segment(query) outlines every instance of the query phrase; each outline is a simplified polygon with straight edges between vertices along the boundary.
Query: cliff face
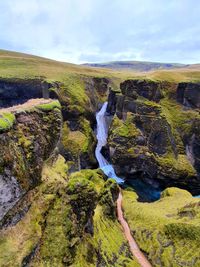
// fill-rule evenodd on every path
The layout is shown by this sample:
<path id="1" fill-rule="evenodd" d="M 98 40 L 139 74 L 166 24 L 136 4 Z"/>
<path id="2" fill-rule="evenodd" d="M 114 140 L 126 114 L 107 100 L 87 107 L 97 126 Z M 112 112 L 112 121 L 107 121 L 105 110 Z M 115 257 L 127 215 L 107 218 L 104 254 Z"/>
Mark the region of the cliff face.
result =
<path id="1" fill-rule="evenodd" d="M 93 168 L 98 166 L 95 158 L 94 151 L 96 143 L 96 138 L 93 132 L 95 125 L 95 113 L 98 109 L 99 102 L 106 100 L 108 93 L 108 88 L 109 80 L 105 78 L 92 77 L 88 78 L 84 77 L 78 77 L 74 75 L 72 78 L 66 77 L 66 80 L 62 81 L 47 81 L 44 77 L 31 79 L 3 78 L 0 79 L 0 108 L 23 103 L 30 99 L 37 98 L 57 98 L 61 104 L 61 107 L 64 123 L 62 131 L 62 136 L 61 143 L 59 147 L 61 153 L 71 165 L 71 171 L 78 170 L 81 168 Z"/>
<path id="2" fill-rule="evenodd" d="M 181 83 L 178 85 L 177 92 L 177 101 L 182 104 L 188 107 L 196 108 L 200 108 L 200 84 L 198 83 L 188 83 L 184 82 L 186 83 Z"/>
<path id="3" fill-rule="evenodd" d="M 119 189 L 116 183 L 111 180 L 105 182 L 102 173 L 96 170 L 84 170 L 69 175 L 68 171 L 69 167 L 62 156 L 58 155 L 49 159 L 43 167 L 41 184 L 31 190 L 17 203 L 13 209 L 9 211 L 1 222 L 0 241 L 0 265 L 3 266 L 67 266 L 117 266 L 133 267 L 139 266 L 131 257 L 126 240 L 117 221 L 115 212 L 116 198 Z"/>
<path id="4" fill-rule="evenodd" d="M 5 107 L 14 106 L 12 105 L 20 104 L 24 103 L 30 99 L 35 98 L 49 98 L 50 94 L 49 90 L 52 86 L 51 84 L 41 79 L 15 79 L 11 78 L 3 79 L 1 77 L 0 82 L 0 108 Z"/>
<path id="5" fill-rule="evenodd" d="M 83 170 L 79 172 L 73 172 L 80 168 L 84 168 L 97 166 L 94 157 L 94 153 L 96 141 L 92 128 L 95 123 L 94 117 L 100 100 L 105 101 L 108 90 L 108 81 L 103 79 L 93 79 L 87 86 L 88 102 L 84 109 L 72 98 L 66 97 L 68 92 L 62 88 L 62 84 L 57 84 L 53 93 L 61 100 L 62 107 L 56 101 L 44 100 L 48 103 L 39 103 L 33 107 L 26 106 L 6 109 L 2 111 L 0 122 L 0 141 L 2 145 L 0 150 L 1 162 L 1 176 L 3 187 L 1 198 L 2 209 L 0 224 L 0 266 L 41 266 L 45 265 L 58 266 L 108 266 L 139 266 L 131 257 L 128 246 L 116 218 L 116 200 L 119 190 L 117 184 L 111 180 L 105 182 L 106 177 L 98 170 Z M 91 86 L 96 85 L 94 95 L 90 95 Z M 61 111 L 64 116 L 63 128 L 61 124 L 62 120 Z M 51 156 L 54 147 L 58 147 L 55 153 Z M 58 154 L 60 151 L 66 158 Z"/>
<path id="6" fill-rule="evenodd" d="M 174 92 L 174 84 L 171 85 L 153 81 L 145 80 L 127 80 L 120 85 L 121 91 L 117 93 L 113 92 L 110 93 L 108 109 L 107 111 L 114 115 L 113 121 L 109 133 L 109 143 L 112 161 L 119 176 L 123 176 L 127 179 L 141 178 L 149 183 L 163 187 L 172 186 L 174 185 L 189 189 L 192 193 L 199 194 L 200 190 L 199 184 L 200 180 L 199 175 L 199 152 L 198 145 L 199 141 L 197 132 L 199 132 L 199 123 L 200 119 L 198 110 L 185 107 L 177 102 L 175 98 L 179 98 L 181 84 L 177 85 Z M 198 85 L 191 87 L 198 91 Z"/>
<path id="7" fill-rule="evenodd" d="M 77 84 L 72 84 L 73 90 L 67 86 L 61 84 L 56 88 L 54 92 L 56 93 L 59 100 L 62 106 L 62 111 L 64 122 L 62 133 L 61 145 L 60 149 L 61 153 L 67 161 L 71 166 L 71 171 L 76 171 L 81 169 L 92 168 L 97 168 L 98 166 L 94 153 L 96 145 L 96 138 L 93 130 L 94 130 L 96 123 L 95 113 L 98 109 L 100 103 L 106 101 L 108 95 L 108 91 L 109 80 L 105 78 L 99 78 L 95 77 L 93 78 L 85 78 L 80 81 L 77 81 Z"/>
<path id="8" fill-rule="evenodd" d="M 15 110 L 15 108 L 2 110 L 0 116 L 0 164 L 1 198 L 1 217 L 5 214 L 8 209 L 14 205 L 14 204 L 24 193 L 38 185 L 41 181 L 41 172 L 44 161 L 48 158 L 55 148 L 60 138 L 60 134 L 62 122 L 60 107 L 59 103 L 56 101 L 48 101 L 48 103 L 40 104 L 33 106 L 27 104 L 27 107 Z"/>

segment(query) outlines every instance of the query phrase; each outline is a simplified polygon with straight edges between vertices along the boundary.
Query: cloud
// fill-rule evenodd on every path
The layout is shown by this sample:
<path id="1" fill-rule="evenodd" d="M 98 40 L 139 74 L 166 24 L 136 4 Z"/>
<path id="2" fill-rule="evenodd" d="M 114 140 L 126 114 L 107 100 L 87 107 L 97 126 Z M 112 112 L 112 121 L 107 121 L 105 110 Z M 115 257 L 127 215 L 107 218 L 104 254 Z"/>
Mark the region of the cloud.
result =
<path id="1" fill-rule="evenodd" d="M 200 28 L 198 24 L 200 9 L 200 2 L 193 0 L 83 0 L 8 0 L 0 2 L 0 8 L 1 12 L 0 17 L 0 46 L 4 49 L 9 49 L 31 53 L 56 59 L 75 63 L 118 60 L 146 60 L 168 62 L 184 62 L 189 63 L 196 62 L 200 62 Z"/>

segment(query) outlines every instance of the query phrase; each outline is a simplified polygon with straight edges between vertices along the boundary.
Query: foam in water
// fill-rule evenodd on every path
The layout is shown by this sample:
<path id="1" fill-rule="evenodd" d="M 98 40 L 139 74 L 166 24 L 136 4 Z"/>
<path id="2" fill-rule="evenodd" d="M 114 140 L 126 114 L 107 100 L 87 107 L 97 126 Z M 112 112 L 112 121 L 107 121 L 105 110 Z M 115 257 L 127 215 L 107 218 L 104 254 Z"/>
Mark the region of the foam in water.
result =
<path id="1" fill-rule="evenodd" d="M 107 140 L 108 132 L 107 126 L 105 118 L 105 115 L 107 107 L 108 102 L 105 102 L 102 107 L 100 111 L 96 114 L 97 126 L 97 139 L 98 141 L 97 146 L 95 152 L 96 157 L 99 164 L 99 166 L 106 175 L 110 178 L 111 178 L 115 179 L 117 183 L 124 183 L 124 180 L 119 177 L 116 175 L 113 167 L 104 157 L 101 153 L 101 148 L 107 144 Z"/>
<path id="2" fill-rule="evenodd" d="M 12 208 L 19 199 L 23 193 L 22 190 L 15 177 L 5 177 L 1 175 L 0 176 L 0 219 L 2 219 L 4 215 L 8 212 L 8 210 Z"/>

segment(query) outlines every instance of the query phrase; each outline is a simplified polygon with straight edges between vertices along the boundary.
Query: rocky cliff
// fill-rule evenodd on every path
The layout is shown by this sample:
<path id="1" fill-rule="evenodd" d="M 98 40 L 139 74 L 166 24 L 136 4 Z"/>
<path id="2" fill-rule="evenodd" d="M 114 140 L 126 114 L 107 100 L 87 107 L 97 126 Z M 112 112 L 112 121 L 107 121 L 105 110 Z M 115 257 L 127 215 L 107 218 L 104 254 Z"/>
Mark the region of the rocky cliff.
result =
<path id="1" fill-rule="evenodd" d="M 18 199 L 29 190 L 38 185 L 41 181 L 41 172 L 44 161 L 49 158 L 50 155 L 56 147 L 59 141 L 62 124 L 62 120 L 60 108 L 60 104 L 56 101 L 46 101 L 42 100 L 38 100 L 38 104 L 33 106 L 30 102 L 24 106 L 8 109 L 1 110 L 0 115 L 0 162 L 1 198 L 1 213 L 0 211 L 1 218 L 6 213 L 9 208 L 13 206 Z"/>
<path id="2" fill-rule="evenodd" d="M 148 80 L 128 80 L 120 84 L 121 91 L 117 92 L 111 91 L 109 99 L 108 112 L 114 116 L 109 132 L 109 146 L 112 161 L 118 175 L 128 179 L 140 178 L 156 186 L 163 188 L 169 186 L 177 186 L 188 189 L 195 194 L 199 194 L 200 190 L 199 161 L 199 141 L 198 136 L 200 120 L 198 106 L 198 97 L 196 97 L 196 104 L 192 106 L 188 107 L 185 101 L 180 101 L 180 89 L 183 84 L 174 84 L 159 82 Z M 188 84 L 187 90 L 191 90 L 190 92 L 192 96 L 194 91 L 198 94 L 199 84 Z"/>
<path id="3" fill-rule="evenodd" d="M 195 198 L 187 191 L 171 187 L 176 186 L 189 190 L 194 194 L 199 194 L 200 152 L 199 87 L 199 72 L 180 71 L 179 73 L 172 71 L 152 73 L 148 74 L 149 79 L 143 79 L 147 74 L 137 74 L 137 78 L 129 79 L 136 74 L 92 69 L 49 60 L 17 55 L 4 57 L 0 52 L 1 77 L 0 82 L 0 103 L 1 107 L 22 103 L 31 98 L 42 97 L 50 97 L 60 100 L 31 100 L 28 105 L 0 110 L 0 215 L 0 266 L 5 267 L 37 266 L 110 267 L 133 267 L 139 266 L 130 252 L 129 247 L 116 216 L 116 200 L 120 189 L 115 181 L 106 177 L 98 168 L 94 153 L 96 145 L 95 128 L 96 124 L 95 113 L 108 98 L 107 120 L 110 124 L 108 145 L 104 150 L 105 157 L 112 163 L 118 175 L 124 178 L 127 182 L 142 181 L 139 190 L 134 185 L 129 187 L 125 185 L 122 190 L 124 215 L 139 246 L 153 266 L 174 267 L 199 266 L 199 199 Z M 144 194 L 148 195 L 152 186 L 162 192 L 159 200 L 147 204 L 136 192 L 145 189 Z M 109 86 L 113 87 L 108 96 Z"/>
<path id="4" fill-rule="evenodd" d="M 50 94 L 50 90 L 49 90 L 52 86 L 51 84 L 47 82 L 42 79 L 28 79 L 6 78 L 1 78 L 0 81 L 0 107 L 7 107 L 15 105 L 24 103 L 30 99 L 37 98 L 49 98 Z"/>

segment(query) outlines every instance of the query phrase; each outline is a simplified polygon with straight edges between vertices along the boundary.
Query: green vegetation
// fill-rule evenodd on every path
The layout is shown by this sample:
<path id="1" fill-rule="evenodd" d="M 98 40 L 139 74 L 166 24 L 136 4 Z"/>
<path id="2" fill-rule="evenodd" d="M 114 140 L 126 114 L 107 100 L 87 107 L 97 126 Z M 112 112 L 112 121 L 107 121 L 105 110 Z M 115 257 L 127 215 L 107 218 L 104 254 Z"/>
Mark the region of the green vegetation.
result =
<path id="1" fill-rule="evenodd" d="M 58 262 L 62 263 L 62 252 L 61 245 L 66 254 L 66 243 L 68 240 L 66 239 L 66 232 L 69 228 L 71 223 L 70 219 L 67 220 L 68 216 L 69 207 L 66 203 L 66 197 L 60 197 L 61 192 L 63 192 L 66 185 L 67 169 L 67 165 L 63 162 L 65 161 L 60 155 L 57 160 L 53 162 L 51 158 L 48 163 L 43 167 L 42 184 L 24 196 L 23 201 L 19 207 L 18 206 L 9 214 L 5 215 L 12 220 L 14 214 L 24 208 L 25 212 L 20 221 L 15 225 L 0 232 L 0 249 L 1 253 L 0 258 L 0 266 L 11 266 L 18 267 L 22 265 L 22 263 L 26 256 L 33 252 L 40 241 L 42 244 L 40 254 L 40 261 L 52 262 L 52 258 L 55 264 L 50 266 L 59 266 Z M 43 266 L 43 263 L 38 263 L 38 257 L 33 265 L 34 266 Z M 63 237 L 63 231 L 64 231 L 65 237 Z"/>
<path id="2" fill-rule="evenodd" d="M 192 165 L 187 158 L 187 157 L 188 156 L 179 154 L 177 158 L 173 157 L 175 156 L 171 154 L 167 154 L 162 157 L 156 157 L 156 160 L 159 164 L 160 168 L 167 171 L 168 170 L 174 174 L 178 173 L 178 175 L 180 178 L 180 179 L 184 177 L 190 177 L 194 175 L 194 176 L 196 175 L 196 171 Z"/>
<path id="3" fill-rule="evenodd" d="M 42 104 L 36 106 L 37 109 L 44 111 L 50 111 L 57 108 L 60 109 L 61 109 L 61 105 L 60 105 L 59 101 L 51 101 L 50 103 Z"/>
<path id="4" fill-rule="evenodd" d="M 108 217 L 104 215 L 104 210 L 102 206 L 97 206 L 94 217 L 94 240 L 97 248 L 99 248 L 101 257 L 102 257 L 101 261 L 107 266 L 114 266 L 119 267 L 117 266 L 135 267 L 139 266 L 137 262 L 133 260 L 128 247 L 127 241 L 126 241 L 120 226 L 117 221 L 118 220 L 113 220 Z"/>
<path id="5" fill-rule="evenodd" d="M 138 130 L 133 122 L 134 122 L 133 116 L 131 113 L 127 113 L 127 117 L 125 121 L 120 120 L 116 115 L 114 116 L 111 127 L 110 133 L 115 136 L 115 135 L 119 135 L 119 136 L 127 138 L 132 138 L 137 137 L 140 133 L 140 131 Z"/>
<path id="6" fill-rule="evenodd" d="M 15 121 L 15 115 L 11 113 L 5 112 L 7 113 L 0 113 L 0 133 L 3 132 L 4 132 L 10 129 L 13 125 Z"/>
<path id="7" fill-rule="evenodd" d="M 191 133 L 192 125 L 193 127 L 192 123 L 195 119 L 200 118 L 199 116 L 199 112 L 195 110 L 192 109 L 184 110 L 182 106 L 178 103 L 175 100 L 171 99 L 164 98 L 161 102 L 163 114 L 165 115 L 168 121 L 172 127 L 173 128 L 177 131 L 177 130 L 181 133 L 187 135 Z"/>
<path id="8" fill-rule="evenodd" d="M 88 121 L 85 119 L 80 119 L 80 123 L 79 121 L 80 126 L 80 130 L 74 131 L 70 131 L 69 126 L 68 128 L 67 122 L 64 122 L 62 137 L 62 145 L 63 143 L 65 149 L 70 151 L 74 156 L 78 154 L 90 151 L 90 147 L 94 145 L 92 143 L 94 140 L 94 135 L 90 126 L 89 121 Z"/>
<path id="9" fill-rule="evenodd" d="M 137 196 L 134 192 L 128 191 L 123 191 L 123 207 L 125 212 L 125 216 L 140 248 L 147 253 L 148 257 L 152 262 L 153 266 L 166 266 L 164 267 L 173 266 L 186 266 L 194 266 L 196 267 L 200 265 L 198 242 L 199 244 L 199 223 L 200 217 L 199 200 L 192 198 L 191 194 L 184 190 L 176 188 L 168 188 L 163 192 L 160 200 L 153 203 L 141 203 L 137 202 Z M 194 210 L 195 215 L 191 221 L 191 210 L 189 213 L 188 209 Z"/>
<path id="10" fill-rule="evenodd" d="M 118 197 L 119 192 L 119 188 L 115 180 L 113 179 L 108 179 L 105 183 L 100 193 L 100 198 L 99 202 L 103 207 L 103 211 L 106 216 L 111 218 L 116 219 L 116 201 Z"/>
<path id="11" fill-rule="evenodd" d="M 15 177 L 23 189 L 27 190 L 36 186 L 39 182 L 41 178 L 41 173 L 43 162 L 49 157 L 60 138 L 60 131 L 62 126 L 61 121 L 61 111 L 56 109 L 47 113 L 33 108 L 28 112 L 20 110 L 17 115 L 18 120 L 14 121 L 16 116 L 11 113 L 5 114 L 3 112 L 4 120 L 9 121 L 9 126 L 15 121 L 15 126 L 6 131 L 3 138 L 0 138 L 0 165 L 2 172 L 5 168 L 9 169 L 11 175 Z M 21 117 L 23 121 L 19 122 Z"/>
<path id="12" fill-rule="evenodd" d="M 67 122 L 64 122 L 62 132 L 62 137 L 61 139 L 64 151 L 69 155 L 69 161 L 72 161 L 72 165 L 76 165 L 76 169 L 79 169 L 80 166 L 78 166 L 79 163 L 81 158 L 87 158 L 89 164 L 95 164 L 96 161 L 94 155 L 94 151 L 96 143 L 96 139 L 90 125 L 89 121 L 82 117 L 79 117 L 81 118 L 77 121 L 78 127 L 78 129 L 74 131 L 71 131 L 69 127 Z"/>
<path id="13" fill-rule="evenodd" d="M 0 146 L 8 148 L 0 150 L 0 172 L 3 173 L 4 168 L 8 168 L 20 183 L 22 187 L 27 193 L 16 207 L 6 215 L 7 222 L 14 220 L 13 226 L 2 230 L 0 234 L 0 266 L 60 267 L 69 266 L 85 267 L 100 266 L 133 267 L 139 266 L 130 253 L 128 245 L 116 217 L 116 201 L 119 190 L 118 186 L 114 180 L 105 178 L 100 170 L 84 170 L 68 174 L 81 166 L 70 167 L 81 164 L 79 162 L 95 164 L 94 151 L 96 141 L 91 125 L 94 119 L 93 114 L 96 110 L 98 103 L 105 100 L 106 94 L 97 91 L 92 95 L 96 78 L 107 78 L 115 91 L 119 93 L 119 83 L 127 79 L 145 79 L 151 81 L 162 81 L 162 88 L 165 98 L 158 103 L 139 97 L 135 100 L 136 108 L 135 114 L 121 110 L 124 120 L 114 116 L 109 135 L 109 141 L 123 165 L 127 158 L 135 164 L 132 169 L 137 168 L 137 164 L 144 164 L 144 169 L 148 171 L 145 164 L 150 162 L 151 168 L 155 167 L 163 171 L 160 176 L 175 178 L 184 177 L 185 181 L 195 175 L 195 171 L 185 155 L 184 141 L 193 131 L 193 121 L 199 118 L 199 112 L 195 110 L 186 110 L 173 99 L 177 82 L 181 81 L 200 80 L 199 70 L 179 69 L 175 71 L 159 71 L 148 73 L 135 73 L 131 71 L 96 69 L 64 63 L 24 54 L 0 51 L 0 75 L 6 82 L 9 78 L 27 80 L 40 79 L 51 83 L 52 89 L 57 95 L 61 104 L 57 101 L 53 101 L 19 112 L 19 121 L 15 121 L 15 116 L 11 113 L 0 113 L 0 132 L 4 132 L 5 138 L 1 140 Z M 199 200 L 192 198 L 191 194 L 186 191 L 175 188 L 169 188 L 163 192 L 159 201 L 152 203 L 138 203 L 135 191 L 124 191 L 124 197 L 123 206 L 125 214 L 134 236 L 142 250 L 147 254 L 154 267 L 199 266 L 200 207 Z M 65 121 L 64 121 L 61 138 L 63 154 L 66 154 L 67 161 L 55 151 L 51 154 L 60 137 L 61 113 L 61 105 Z M 160 156 L 153 152 L 146 142 L 157 142 L 156 138 L 162 142 L 167 152 Z M 178 148 L 177 158 L 172 148 L 173 137 Z M 131 105 L 131 100 L 127 98 L 127 103 Z M 135 126 L 141 124 L 141 130 Z M 19 214 L 21 218 L 17 221 Z"/>

